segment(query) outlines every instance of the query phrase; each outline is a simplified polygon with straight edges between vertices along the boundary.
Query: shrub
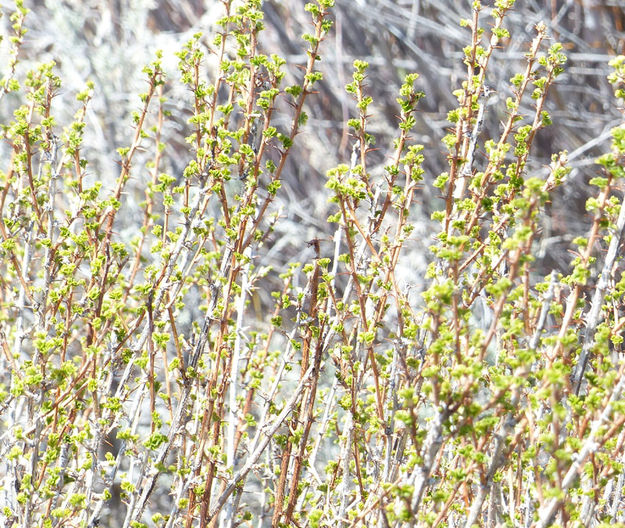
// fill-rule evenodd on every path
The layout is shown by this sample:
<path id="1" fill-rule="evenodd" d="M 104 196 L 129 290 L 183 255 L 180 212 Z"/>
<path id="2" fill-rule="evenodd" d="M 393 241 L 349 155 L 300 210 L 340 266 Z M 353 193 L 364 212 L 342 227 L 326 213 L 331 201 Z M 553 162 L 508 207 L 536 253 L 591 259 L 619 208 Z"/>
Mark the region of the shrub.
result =
<path id="1" fill-rule="evenodd" d="M 444 141 L 449 169 L 435 179 L 444 207 L 435 213 L 428 272 L 416 302 L 400 272 L 415 225 L 410 217 L 424 184 L 422 164 L 429 153 L 410 139 L 420 98 L 417 74 L 408 74 L 398 96 L 397 136 L 381 168 L 370 161 L 376 139 L 368 127 L 367 62 L 357 60 L 347 91 L 354 98 L 351 159 L 328 171 L 326 184 L 334 209 L 328 220 L 333 237 L 300 242 L 310 246 L 311 260 L 272 270 L 266 252 L 281 216 L 275 202 L 294 141 L 307 119 L 306 100 L 315 95 L 322 41 L 331 28 L 332 0 L 306 4 L 313 24 L 305 40 L 308 60 L 299 82 L 285 87 L 284 59 L 259 52 L 264 19 L 260 0 L 226 1 L 219 31 L 207 46 L 198 33 L 178 53 L 180 81 L 189 92 L 188 164 L 181 174 L 164 173 L 163 125 L 176 117 L 165 110 L 168 82 L 159 55 L 144 71 L 147 84 L 128 145 L 117 150 L 119 173 L 112 184 L 91 172 L 82 145 L 87 107 L 97 88 L 90 82 L 78 96 L 76 118 L 62 129 L 55 121 L 55 98 L 62 86 L 52 63 L 21 76 L 16 69 L 27 10 L 17 2 L 1 94 L 5 104 L 17 103 L 12 121 L 2 126 L 3 141 L 10 151 L 0 172 L 0 338 L 2 346 L 2 513 L 4 526 L 455 526 L 607 526 L 625 522 L 623 503 L 625 277 L 620 258 L 625 212 L 621 205 L 625 127 L 613 130 L 612 150 L 597 160 L 596 195 L 586 204 L 593 221 L 586 236 L 579 235 L 569 273 L 538 276 L 532 256 L 541 236 L 537 223 L 554 188 L 567 184 L 567 152 L 555 153 L 545 176 L 527 171 L 532 147 L 540 130 L 552 123 L 544 102 L 566 61 L 561 44 L 545 45 L 548 30 L 540 23 L 527 52 L 525 69 L 511 79 L 499 137 L 481 136 L 490 90 L 485 81 L 494 55 L 509 37 L 503 22 L 514 1 L 500 0 L 488 11 L 475 1 L 465 53 L 466 78 L 455 93 L 459 106 L 449 112 L 450 130 Z M 625 57 L 612 60 L 616 97 L 625 101 Z M 204 71 L 207 49 L 216 54 L 218 67 L 209 84 Z M 521 102 L 533 99 L 533 115 L 522 115 Z"/>

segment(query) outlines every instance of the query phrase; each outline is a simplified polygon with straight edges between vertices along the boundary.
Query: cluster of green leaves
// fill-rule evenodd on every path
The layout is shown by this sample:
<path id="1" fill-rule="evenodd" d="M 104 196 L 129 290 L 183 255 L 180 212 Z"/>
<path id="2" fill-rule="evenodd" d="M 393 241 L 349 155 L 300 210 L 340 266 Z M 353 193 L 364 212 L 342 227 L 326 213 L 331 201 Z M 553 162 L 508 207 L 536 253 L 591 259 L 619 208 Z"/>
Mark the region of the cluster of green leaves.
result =
<path id="1" fill-rule="evenodd" d="M 126 501 L 122 526 L 142 526 L 149 497 L 164 481 L 175 497 L 174 505 L 156 513 L 153 522 L 163 526 L 188 518 L 216 519 L 224 505 L 210 506 L 215 494 L 224 501 L 233 493 L 222 490 L 223 475 L 233 475 L 237 447 L 246 428 L 255 425 L 249 406 L 271 389 L 267 382 L 282 358 L 269 347 L 273 335 L 253 333 L 242 343 L 243 322 L 235 316 L 269 268 L 258 268 L 251 262 L 277 220 L 271 209 L 293 141 L 305 119 L 304 103 L 322 77 L 315 68 L 320 44 L 331 27 L 328 0 L 308 5 L 313 32 L 305 37 L 309 61 L 300 81 L 284 88 L 284 59 L 260 53 L 257 39 L 264 26 L 260 0 L 225 2 L 218 33 L 208 48 L 198 33 L 178 52 L 180 81 L 189 91 L 189 161 L 181 176 L 167 173 L 167 145 L 162 142 L 162 128 L 173 116 L 166 110 L 169 81 L 162 67 L 162 52 L 144 71 L 148 89 L 139 96 L 140 108 L 130 117 L 135 131 L 129 145 L 117 149 L 120 171 L 111 189 L 104 186 L 102 177 L 95 178 L 82 151 L 86 109 L 97 88 L 91 83 L 76 97 L 80 107 L 73 122 L 60 132 L 54 120 L 54 99 L 62 84 L 48 63 L 18 79 L 15 69 L 27 11 L 20 2 L 11 16 L 14 34 L 7 43 L 11 56 L 3 94 L 15 91 L 20 102 L 10 123 L 2 127 L 2 137 L 12 154 L 3 168 L 1 203 L 1 329 L 6 373 L 2 385 L 5 446 L 11 453 L 3 472 L 4 517 L 8 525 L 94 525 L 120 512 L 106 513 L 112 500 Z M 212 84 L 206 81 L 206 51 L 218 55 Z M 143 219 L 124 237 L 128 216 Z M 283 99 L 292 107 L 291 113 L 275 109 Z M 264 426 L 280 411 L 267 408 Z M 235 481 L 238 488 L 247 473 Z"/>
<path id="2" fill-rule="evenodd" d="M 351 164 L 330 170 L 328 184 L 338 209 L 328 220 L 338 223 L 348 251 L 339 257 L 350 280 L 329 316 L 337 320 L 342 336 L 331 355 L 344 396 L 337 401 L 347 415 L 342 436 L 335 437 L 345 461 L 330 466 L 344 481 L 334 480 L 337 503 L 347 487 L 356 499 L 347 512 L 352 521 L 346 525 L 465 525 L 586 526 L 616 521 L 620 500 L 619 474 L 623 471 L 623 367 L 620 355 L 624 325 L 622 275 L 616 256 L 624 232 L 618 188 L 622 185 L 622 127 L 614 131 L 613 153 L 599 159 L 606 173 L 591 182 L 600 186 L 598 197 L 588 200 L 594 218 L 589 237 L 577 239 L 580 250 L 567 276 L 553 272 L 543 280 L 535 274 L 533 253 L 540 238 L 540 219 L 551 194 L 566 181 L 568 172 L 566 151 L 554 155 L 546 177 L 529 176 L 531 148 L 540 129 L 552 123 L 545 104 L 549 88 L 563 71 L 566 60 L 560 43 L 543 50 L 548 29 L 541 23 L 527 54 L 525 69 L 510 80 L 510 96 L 505 98 L 506 114 L 499 137 L 485 138 L 481 130 L 489 89 L 484 85 L 492 55 L 509 34 L 502 24 L 513 2 L 499 2 L 490 12 L 490 38 L 480 26 L 481 4 L 475 2 L 472 19 L 460 23 L 471 30 L 471 44 L 464 49 L 468 76 L 456 94 L 460 106 L 449 113 L 450 131 L 443 141 L 448 150 L 449 170 L 434 181 L 445 198 L 445 207 L 432 215 L 439 226 L 421 309 L 413 307 L 396 277 L 398 254 L 413 226 L 406 220 L 414 184 L 420 180 L 421 148 L 400 135 L 396 161 L 377 182 L 365 156 L 375 141 L 367 131 L 367 110 L 374 102 L 363 92 L 367 64 L 356 60 L 353 81 L 345 88 L 355 96 L 358 116 L 349 120 L 357 145 Z M 409 130 L 414 101 L 410 77 L 402 89 L 400 131 Z M 611 82 L 622 84 L 622 63 L 616 58 Z M 533 116 L 520 113 L 526 98 L 533 100 Z M 331 510 L 326 519 L 344 518 L 345 510 Z M 484 156 L 477 162 L 478 141 L 483 143 Z M 401 167 L 402 185 L 395 181 Z"/>

